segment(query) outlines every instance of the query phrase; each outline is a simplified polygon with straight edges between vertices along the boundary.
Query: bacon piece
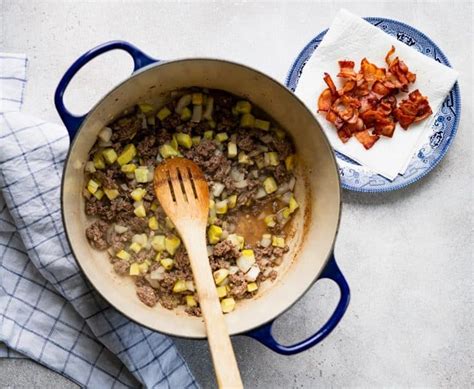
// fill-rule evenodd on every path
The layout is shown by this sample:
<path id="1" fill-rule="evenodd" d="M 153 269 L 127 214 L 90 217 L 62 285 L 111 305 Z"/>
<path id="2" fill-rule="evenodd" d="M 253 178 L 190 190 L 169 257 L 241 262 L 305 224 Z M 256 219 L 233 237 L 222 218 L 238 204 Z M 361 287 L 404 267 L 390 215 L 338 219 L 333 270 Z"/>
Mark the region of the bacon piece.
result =
<path id="1" fill-rule="evenodd" d="M 355 136 L 359 142 L 363 145 L 366 150 L 370 149 L 378 140 L 380 137 L 377 135 L 373 135 L 367 130 L 355 133 Z"/>
<path id="2" fill-rule="evenodd" d="M 353 61 L 349 61 L 345 60 L 343 61 L 339 61 L 340 71 L 337 76 L 342 78 L 346 78 L 351 80 L 355 80 L 357 75 L 355 71 L 354 72 L 354 67 L 355 65 Z"/>
<path id="3" fill-rule="evenodd" d="M 395 52 L 395 47 L 392 45 L 390 49 L 387 53 L 385 57 L 385 62 L 386 62 L 389 67 L 391 62 L 390 60 L 390 56 Z"/>
<path id="4" fill-rule="evenodd" d="M 391 61 L 390 56 L 396 51 L 393 45 L 385 57 L 385 60 L 388 65 L 388 73 L 390 73 L 388 80 L 394 85 L 399 88 L 403 91 L 408 91 L 408 84 L 416 81 L 416 75 L 410 72 L 406 64 L 401 60 L 397 57 L 392 60 Z"/>
<path id="5" fill-rule="evenodd" d="M 398 108 L 394 110 L 394 116 L 398 121 L 402 127 L 406 130 L 412 123 L 421 121 L 427 118 L 432 114 L 432 110 L 429 104 L 427 97 L 423 96 L 418 89 L 409 94 L 408 98 L 401 101 Z"/>
<path id="6" fill-rule="evenodd" d="M 349 81 L 348 80 L 338 92 L 339 96 L 345 95 L 346 93 L 350 92 L 356 88 L 356 81 L 352 80 Z"/>
<path id="7" fill-rule="evenodd" d="M 330 109 L 334 100 L 334 99 L 331 92 L 329 88 L 326 88 L 321 94 L 318 100 L 318 112 L 328 112 Z"/>
<path id="8" fill-rule="evenodd" d="M 331 93 L 334 97 L 337 96 L 337 92 L 336 87 L 331 77 L 328 73 L 324 73 L 324 77 L 323 78 L 331 92 Z"/>
<path id="9" fill-rule="evenodd" d="M 390 94 L 394 88 L 390 88 L 385 85 L 382 81 L 377 81 L 373 84 L 372 89 L 372 91 L 378 95 L 382 97 L 384 97 Z"/>
<path id="10" fill-rule="evenodd" d="M 362 73 L 365 80 L 369 82 L 369 84 L 370 84 L 378 80 L 384 80 L 385 78 L 385 69 L 381 68 L 379 68 L 375 65 L 371 63 L 365 58 L 363 58 L 361 62 L 361 73 Z"/>

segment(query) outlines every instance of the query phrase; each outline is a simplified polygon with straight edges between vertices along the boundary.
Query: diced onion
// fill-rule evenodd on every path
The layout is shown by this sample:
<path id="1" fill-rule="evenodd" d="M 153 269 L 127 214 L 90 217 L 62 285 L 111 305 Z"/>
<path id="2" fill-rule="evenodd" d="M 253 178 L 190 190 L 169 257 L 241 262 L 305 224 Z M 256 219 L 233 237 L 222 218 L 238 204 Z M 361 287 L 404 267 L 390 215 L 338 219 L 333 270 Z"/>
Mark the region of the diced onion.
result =
<path id="1" fill-rule="evenodd" d="M 288 183 L 284 183 L 282 184 L 278 187 L 278 188 L 276 192 L 276 194 L 280 195 L 288 191 L 289 189 Z"/>
<path id="2" fill-rule="evenodd" d="M 262 187 L 260 187 L 254 197 L 256 198 L 254 199 L 260 199 L 266 196 L 267 194 L 264 188 Z"/>
<path id="3" fill-rule="evenodd" d="M 154 279 L 153 280 L 149 274 L 145 275 L 145 278 L 147 281 L 153 288 L 158 289 L 160 286 L 159 280 Z"/>
<path id="4" fill-rule="evenodd" d="M 187 290 L 194 292 L 195 290 L 194 282 L 192 281 L 186 281 L 186 284 Z"/>
<path id="5" fill-rule="evenodd" d="M 192 99 L 192 98 L 191 94 L 187 94 L 185 95 L 184 95 L 179 99 L 175 109 L 176 113 L 181 114 L 184 108 L 191 103 Z"/>
<path id="6" fill-rule="evenodd" d="M 287 204 L 289 204 L 292 194 L 293 193 L 289 191 L 285 193 L 281 196 L 280 200 L 284 203 Z"/>
<path id="7" fill-rule="evenodd" d="M 163 280 L 165 277 L 165 269 L 162 265 L 155 270 L 150 273 L 150 279 L 155 280 Z"/>
<path id="8" fill-rule="evenodd" d="M 244 173 L 239 171 L 239 170 L 234 168 L 234 169 L 231 170 L 230 175 L 233 180 L 237 182 L 237 181 L 241 181 L 245 178 L 245 174 Z"/>
<path id="9" fill-rule="evenodd" d="M 94 164 L 94 162 L 92 161 L 88 161 L 85 165 L 85 171 L 90 173 L 94 173 L 96 170 Z"/>
<path id="10" fill-rule="evenodd" d="M 128 184 L 123 183 L 125 184 L 121 184 L 120 186 L 122 190 L 127 191 L 129 189 L 127 185 Z"/>
<path id="11" fill-rule="evenodd" d="M 266 237 L 262 237 L 262 239 L 260 243 L 262 247 L 266 248 L 270 246 L 271 244 L 271 237 L 265 236 Z"/>
<path id="12" fill-rule="evenodd" d="M 224 183 L 216 182 L 212 185 L 212 193 L 214 197 L 219 197 L 222 193 L 225 187 Z"/>
<path id="13" fill-rule="evenodd" d="M 126 232 L 127 230 L 128 232 L 128 227 L 123 226 L 116 224 L 114 225 L 114 229 L 117 234 L 121 234 Z"/>
<path id="14" fill-rule="evenodd" d="M 223 240 L 227 238 L 229 234 L 230 233 L 226 230 L 223 230 L 222 234 L 221 235 L 221 239 Z"/>
<path id="15" fill-rule="evenodd" d="M 288 184 L 289 190 L 293 191 L 295 186 L 296 180 L 294 176 L 292 176 Z"/>
<path id="16" fill-rule="evenodd" d="M 105 142 L 109 142 L 111 139 L 112 133 L 112 129 L 108 127 L 104 127 L 99 133 L 98 137 L 101 141 Z"/>
<path id="17" fill-rule="evenodd" d="M 243 179 L 243 180 L 236 182 L 235 181 L 234 187 L 240 189 L 245 188 L 249 185 L 248 184 L 247 180 Z"/>
<path id="18" fill-rule="evenodd" d="M 213 253 L 213 246 L 209 245 L 207 247 L 207 252 L 208 256 L 211 256 Z"/>
<path id="19" fill-rule="evenodd" d="M 113 145 L 112 142 L 108 141 L 107 142 L 103 141 L 99 141 L 98 144 L 99 147 L 103 148 L 107 147 L 111 147 Z"/>
<path id="20" fill-rule="evenodd" d="M 254 264 L 245 275 L 245 279 L 250 282 L 252 282 L 256 281 L 257 278 L 260 273 L 260 268 L 257 266 L 259 265 Z"/>
<path id="21" fill-rule="evenodd" d="M 254 178 L 258 178 L 259 176 L 259 171 L 255 169 L 256 170 L 252 170 L 250 173 Z"/>
<path id="22" fill-rule="evenodd" d="M 202 115 L 202 105 L 194 105 L 193 107 L 193 111 L 191 121 L 195 123 L 199 123 L 201 121 Z"/>
<path id="23" fill-rule="evenodd" d="M 237 266 L 230 266 L 228 270 L 229 270 L 229 274 L 235 274 L 239 271 L 239 267 Z"/>

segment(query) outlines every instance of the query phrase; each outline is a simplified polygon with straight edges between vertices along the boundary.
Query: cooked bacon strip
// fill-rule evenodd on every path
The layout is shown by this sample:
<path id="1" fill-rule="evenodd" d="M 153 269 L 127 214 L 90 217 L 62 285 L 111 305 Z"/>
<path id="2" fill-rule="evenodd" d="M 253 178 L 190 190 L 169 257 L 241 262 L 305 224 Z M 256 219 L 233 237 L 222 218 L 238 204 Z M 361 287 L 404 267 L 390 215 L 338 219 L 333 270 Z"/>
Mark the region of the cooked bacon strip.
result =
<path id="1" fill-rule="evenodd" d="M 358 132 L 353 135 L 357 138 L 357 140 L 363 145 L 365 149 L 369 149 L 377 142 L 380 137 L 377 135 L 371 135 L 369 131 L 365 129 L 365 131 Z"/>
<path id="2" fill-rule="evenodd" d="M 338 90 L 331 77 L 328 73 L 324 73 L 324 80 L 328 87 L 320 94 L 318 102 L 318 112 L 324 112 L 327 120 L 335 126 L 338 135 L 342 142 L 346 143 L 353 135 L 363 144 L 366 149 L 370 149 L 380 136 L 393 137 L 397 121 L 405 130 L 413 123 L 426 119 L 432 112 L 427 99 L 417 90 L 410 93 L 407 99 L 403 100 L 397 105 L 397 99 L 395 95 L 401 90 L 408 91 L 408 85 L 416 81 L 416 75 L 410 72 L 405 63 L 397 57 L 391 58 L 396 49 L 392 46 L 384 58 L 389 69 L 379 68 L 365 58 L 361 61 L 360 70 L 357 74 L 354 69 L 354 62 L 346 60 L 339 62 L 340 71 L 337 76 L 341 79 L 341 86 Z"/>
<path id="3" fill-rule="evenodd" d="M 343 61 L 339 61 L 340 71 L 337 76 L 342 78 L 346 78 L 351 80 L 355 80 L 357 76 L 356 72 L 354 71 L 354 67 L 355 65 L 353 61 L 349 61 L 345 60 Z"/>
<path id="4" fill-rule="evenodd" d="M 330 109 L 334 100 L 331 92 L 329 88 L 326 88 L 321 94 L 318 100 L 318 112 L 328 112 Z"/>
<path id="5" fill-rule="evenodd" d="M 331 93 L 334 97 L 337 96 L 337 90 L 335 85 L 331 77 L 328 73 L 324 73 L 324 77 L 323 78 L 331 92 Z"/>

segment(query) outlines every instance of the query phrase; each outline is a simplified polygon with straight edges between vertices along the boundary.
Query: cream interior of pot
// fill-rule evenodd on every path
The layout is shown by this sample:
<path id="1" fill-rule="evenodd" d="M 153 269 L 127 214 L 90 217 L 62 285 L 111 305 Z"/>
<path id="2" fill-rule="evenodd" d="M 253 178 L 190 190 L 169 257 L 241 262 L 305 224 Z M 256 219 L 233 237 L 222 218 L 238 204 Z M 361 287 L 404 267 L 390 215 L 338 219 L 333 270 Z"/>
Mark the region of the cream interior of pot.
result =
<path id="1" fill-rule="evenodd" d="M 179 309 L 172 311 L 162 308 L 159 304 L 151 309 L 137 299 L 132 278 L 115 274 L 105 252 L 97 251 L 90 246 L 85 236 L 85 229 L 90 223 L 84 212 L 84 200 L 81 194 L 84 183 L 83 170 L 88 154 L 101 128 L 138 102 L 162 103 L 166 93 L 176 89 L 194 86 L 219 89 L 247 98 L 271 116 L 293 137 L 298 155 L 297 184 L 295 192 L 301 208 L 295 215 L 292 227 L 293 235 L 290 241 L 290 249 L 279 269 L 279 276 L 275 282 L 265 281 L 254 299 L 239 301 L 235 311 L 226 315 L 229 332 L 234 335 L 256 327 L 276 317 L 293 304 L 312 284 L 323 268 L 332 249 L 338 226 L 340 207 L 340 189 L 336 163 L 329 145 L 319 125 L 307 108 L 286 88 L 263 74 L 239 64 L 219 60 L 203 59 L 185 59 L 152 65 L 138 72 L 114 89 L 94 107 L 83 124 L 74 141 L 66 167 L 62 191 L 63 209 L 66 229 L 73 252 L 81 267 L 92 284 L 110 303 L 127 316 L 151 329 L 174 335 L 198 338 L 206 336 L 202 319 L 189 316 Z"/>

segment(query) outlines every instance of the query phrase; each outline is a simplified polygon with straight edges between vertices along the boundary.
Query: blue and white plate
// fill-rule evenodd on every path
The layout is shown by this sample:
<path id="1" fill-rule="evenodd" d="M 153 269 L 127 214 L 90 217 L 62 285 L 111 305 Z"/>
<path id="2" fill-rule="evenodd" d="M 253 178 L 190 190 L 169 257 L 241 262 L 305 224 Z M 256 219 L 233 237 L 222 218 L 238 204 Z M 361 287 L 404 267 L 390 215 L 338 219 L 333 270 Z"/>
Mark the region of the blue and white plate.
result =
<path id="1" fill-rule="evenodd" d="M 341 178 L 342 187 L 349 190 L 364 192 L 385 192 L 399 189 L 417 181 L 429 173 L 441 160 L 447 151 L 456 133 L 459 122 L 461 105 L 459 88 L 457 82 L 436 114 L 431 133 L 427 135 L 425 142 L 414 155 L 404 175 L 398 175 L 396 179 L 391 181 L 373 172 L 342 154 L 336 151 Z M 448 59 L 432 40 L 416 29 L 403 23 L 393 20 L 375 17 L 369 17 L 365 20 L 425 55 L 432 58 L 441 63 L 450 66 Z M 286 79 L 286 86 L 294 92 L 307 61 L 318 47 L 327 31 L 326 29 L 308 43 L 295 60 Z"/>

